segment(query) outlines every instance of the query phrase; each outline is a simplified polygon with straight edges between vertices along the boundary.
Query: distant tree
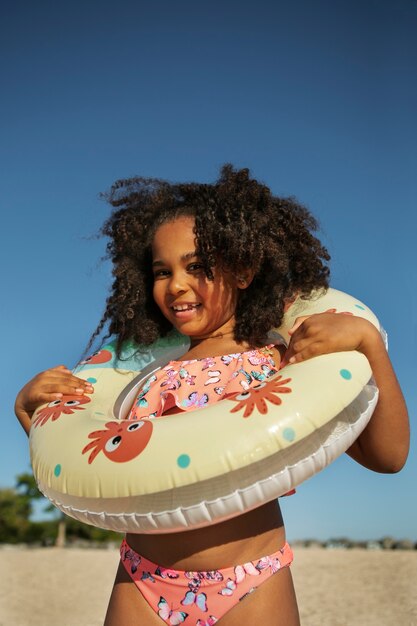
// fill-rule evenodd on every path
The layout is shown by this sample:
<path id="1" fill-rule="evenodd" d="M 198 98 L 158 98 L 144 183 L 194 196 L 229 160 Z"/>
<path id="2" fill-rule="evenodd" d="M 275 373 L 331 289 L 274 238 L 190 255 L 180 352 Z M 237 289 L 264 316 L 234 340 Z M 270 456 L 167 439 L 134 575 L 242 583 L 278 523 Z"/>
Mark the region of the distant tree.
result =
<path id="1" fill-rule="evenodd" d="M 25 498 L 14 489 L 0 489 L 0 542 L 5 543 L 18 543 L 24 541 L 30 525 L 29 518 L 32 511 L 30 499 Z"/>
<path id="2" fill-rule="evenodd" d="M 31 503 L 34 500 L 39 500 L 44 498 L 43 494 L 39 491 L 33 474 L 27 472 L 18 475 L 16 479 L 16 488 L 19 493 Z M 55 513 L 56 518 L 58 521 L 57 536 L 56 534 L 55 545 L 57 547 L 64 547 L 66 542 L 66 516 L 50 503 L 43 508 L 44 512 Z"/>
<path id="3" fill-rule="evenodd" d="M 38 542 L 47 545 L 64 546 L 69 541 L 83 540 L 89 542 L 120 542 L 121 535 L 112 531 L 105 530 L 80 522 L 65 515 L 45 500 L 44 512 L 54 513 L 53 519 L 38 521 L 31 521 L 35 502 L 44 498 L 38 489 L 33 475 L 28 472 L 19 474 L 16 478 L 16 484 L 14 488 L 0 489 L 0 543 Z"/>

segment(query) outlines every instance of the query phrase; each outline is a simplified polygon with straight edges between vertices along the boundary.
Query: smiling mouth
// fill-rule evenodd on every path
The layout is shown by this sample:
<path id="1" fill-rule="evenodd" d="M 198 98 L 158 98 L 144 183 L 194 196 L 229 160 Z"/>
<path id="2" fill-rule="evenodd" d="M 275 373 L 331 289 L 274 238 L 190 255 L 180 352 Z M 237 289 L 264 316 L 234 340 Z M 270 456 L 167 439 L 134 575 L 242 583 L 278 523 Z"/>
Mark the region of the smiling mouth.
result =
<path id="1" fill-rule="evenodd" d="M 202 305 L 200 303 L 196 303 L 194 304 L 180 304 L 171 306 L 171 308 L 174 312 L 178 312 L 194 310 Z"/>

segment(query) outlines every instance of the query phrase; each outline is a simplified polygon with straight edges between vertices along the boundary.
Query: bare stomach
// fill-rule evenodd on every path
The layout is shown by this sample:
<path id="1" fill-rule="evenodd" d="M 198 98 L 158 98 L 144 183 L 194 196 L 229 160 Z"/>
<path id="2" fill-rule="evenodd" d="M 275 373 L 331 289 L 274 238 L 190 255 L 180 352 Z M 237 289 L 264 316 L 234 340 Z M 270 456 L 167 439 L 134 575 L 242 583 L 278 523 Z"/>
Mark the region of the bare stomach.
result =
<path id="1" fill-rule="evenodd" d="M 233 566 L 257 559 L 275 552 L 285 544 L 285 530 L 278 500 L 268 503 L 254 510 L 222 523 L 215 524 L 205 528 L 176 533 L 152 535 L 138 534 L 128 534 L 126 539 L 131 548 L 154 563 L 169 568 L 188 571 L 203 571 Z"/>

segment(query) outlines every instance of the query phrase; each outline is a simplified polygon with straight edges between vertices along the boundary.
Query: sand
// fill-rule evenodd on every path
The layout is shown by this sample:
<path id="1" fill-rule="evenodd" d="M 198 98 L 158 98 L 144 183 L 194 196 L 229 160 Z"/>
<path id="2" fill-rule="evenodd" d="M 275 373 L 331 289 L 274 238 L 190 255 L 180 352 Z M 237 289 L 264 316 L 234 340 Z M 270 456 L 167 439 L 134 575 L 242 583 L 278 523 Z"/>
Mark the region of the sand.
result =
<path id="1" fill-rule="evenodd" d="M 299 603 L 302 626 L 417 626 L 417 551 L 332 550 L 296 548 L 292 569 Z M 103 622 L 118 560 L 117 550 L 65 549 L 50 548 L 38 549 L 2 548 L 0 552 L 0 626 L 101 626 Z"/>
<path id="2" fill-rule="evenodd" d="M 417 626 L 417 551 L 385 551 L 352 549 L 342 550 L 299 549 L 295 553 L 296 557 L 292 568 L 301 617 L 302 626 Z"/>

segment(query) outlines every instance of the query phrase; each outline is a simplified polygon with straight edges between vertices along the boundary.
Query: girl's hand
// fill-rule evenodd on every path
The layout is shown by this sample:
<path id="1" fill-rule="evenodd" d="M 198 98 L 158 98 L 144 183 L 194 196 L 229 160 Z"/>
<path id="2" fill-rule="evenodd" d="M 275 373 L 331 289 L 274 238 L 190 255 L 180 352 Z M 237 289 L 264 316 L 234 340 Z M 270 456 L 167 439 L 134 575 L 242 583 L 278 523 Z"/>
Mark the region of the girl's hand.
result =
<path id="1" fill-rule="evenodd" d="M 284 358 L 285 363 L 296 363 L 317 356 L 333 352 L 355 350 L 363 353 L 369 361 L 375 381 L 379 389 L 379 399 L 371 420 L 358 438 L 347 451 L 352 458 L 364 466 L 378 472 L 390 473 L 399 471 L 403 467 L 408 454 L 410 437 L 407 407 L 379 330 L 366 320 L 349 314 L 327 312 L 297 319 L 293 327 L 289 332 L 291 338 L 289 346 Z"/>
<path id="2" fill-rule="evenodd" d="M 337 314 L 329 312 L 298 318 L 289 333 L 291 337 L 290 343 L 285 356 L 285 362 L 296 363 L 319 355 L 342 351 L 356 350 L 363 353 L 369 359 L 375 349 L 379 349 L 383 343 L 379 331 L 368 321 L 362 318 L 343 313 Z"/>
<path id="3" fill-rule="evenodd" d="M 93 388 L 91 384 L 84 380 L 75 376 L 65 366 L 61 365 L 40 373 L 28 382 L 21 390 L 17 396 L 15 404 L 15 414 L 28 434 L 31 420 L 34 411 L 41 405 L 60 398 L 64 395 L 82 395 L 93 392 Z"/>

